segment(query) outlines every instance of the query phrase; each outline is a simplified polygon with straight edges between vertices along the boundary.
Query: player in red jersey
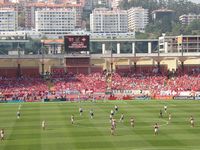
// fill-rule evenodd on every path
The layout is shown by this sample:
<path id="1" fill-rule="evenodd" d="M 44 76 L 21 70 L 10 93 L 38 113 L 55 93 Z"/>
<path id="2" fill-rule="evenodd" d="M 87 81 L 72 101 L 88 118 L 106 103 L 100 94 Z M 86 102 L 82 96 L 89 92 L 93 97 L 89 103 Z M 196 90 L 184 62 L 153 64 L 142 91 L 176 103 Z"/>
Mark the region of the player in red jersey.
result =
<path id="1" fill-rule="evenodd" d="M 114 135 L 115 128 L 112 126 L 111 127 L 111 135 Z"/>

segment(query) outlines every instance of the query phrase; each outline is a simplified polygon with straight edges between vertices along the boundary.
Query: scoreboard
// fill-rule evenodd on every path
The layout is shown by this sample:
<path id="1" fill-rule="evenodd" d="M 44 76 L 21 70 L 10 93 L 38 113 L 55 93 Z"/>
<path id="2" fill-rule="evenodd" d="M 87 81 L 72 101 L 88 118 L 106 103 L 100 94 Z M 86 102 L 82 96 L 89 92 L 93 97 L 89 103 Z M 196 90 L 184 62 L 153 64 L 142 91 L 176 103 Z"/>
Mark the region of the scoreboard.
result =
<path id="1" fill-rule="evenodd" d="M 89 46 L 89 36 L 87 35 L 66 35 L 68 36 L 64 36 L 65 51 L 68 53 L 78 52 L 85 51 L 89 51 L 90 47 Z"/>

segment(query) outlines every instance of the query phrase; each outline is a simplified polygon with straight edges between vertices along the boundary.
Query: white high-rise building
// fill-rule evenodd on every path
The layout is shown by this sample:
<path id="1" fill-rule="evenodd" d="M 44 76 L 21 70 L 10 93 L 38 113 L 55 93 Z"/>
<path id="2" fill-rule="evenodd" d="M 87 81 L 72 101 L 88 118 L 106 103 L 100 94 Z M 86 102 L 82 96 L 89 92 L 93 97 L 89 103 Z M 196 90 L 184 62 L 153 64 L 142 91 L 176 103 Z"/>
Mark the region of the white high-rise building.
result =
<path id="1" fill-rule="evenodd" d="M 62 35 L 70 32 L 75 30 L 76 22 L 76 15 L 75 10 L 71 9 L 57 9 L 53 10 L 46 10 L 36 11 L 35 18 L 35 23 L 36 31 L 40 32 L 44 34 L 48 34 L 52 35 L 53 34 Z"/>
<path id="2" fill-rule="evenodd" d="M 181 16 L 180 15 L 179 19 L 181 23 L 185 25 L 189 25 L 192 21 L 196 20 L 200 20 L 200 14 L 196 15 L 198 14 L 189 14 L 187 15 L 185 14 Z"/>
<path id="3" fill-rule="evenodd" d="M 44 3 L 27 3 L 27 5 L 25 7 L 25 25 L 27 29 L 34 29 L 35 27 L 35 12 L 38 11 L 49 9 L 47 10 L 51 11 L 49 10 L 68 9 L 74 9 L 76 13 L 76 26 L 77 28 L 81 28 L 82 22 L 82 16 L 83 8 L 82 4 L 67 4 L 69 3 L 64 4 L 60 4 Z"/>
<path id="4" fill-rule="evenodd" d="M 93 6 L 97 6 L 98 5 L 106 7 L 107 6 L 108 8 L 111 4 L 110 0 L 93 0 Z"/>
<path id="5" fill-rule="evenodd" d="M 9 8 L 4 8 L 6 9 L 0 9 L 0 31 L 16 31 L 18 28 L 18 12 L 13 9 Z"/>
<path id="6" fill-rule="evenodd" d="M 149 19 L 148 18 L 148 9 L 145 9 L 141 7 L 133 7 L 129 9 L 128 12 L 128 25 L 129 31 L 144 32 L 145 32 L 145 28 L 148 23 Z"/>
<path id="7" fill-rule="evenodd" d="M 97 8 L 93 10 L 92 14 L 90 14 L 90 28 L 91 32 L 97 32 L 106 33 L 115 32 L 123 33 L 128 32 L 128 18 L 127 11 L 123 10 L 111 10 L 104 8 Z"/>
<path id="8" fill-rule="evenodd" d="M 113 9 L 118 8 L 119 5 L 122 0 L 112 0 L 112 8 L 115 8 Z"/>

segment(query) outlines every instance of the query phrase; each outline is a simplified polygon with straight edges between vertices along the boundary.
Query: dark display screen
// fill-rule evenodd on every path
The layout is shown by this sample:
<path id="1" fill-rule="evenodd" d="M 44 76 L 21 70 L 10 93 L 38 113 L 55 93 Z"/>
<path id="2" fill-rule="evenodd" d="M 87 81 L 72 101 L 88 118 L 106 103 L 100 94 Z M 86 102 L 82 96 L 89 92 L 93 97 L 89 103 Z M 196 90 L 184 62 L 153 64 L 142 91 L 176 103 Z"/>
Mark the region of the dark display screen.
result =
<path id="1" fill-rule="evenodd" d="M 88 51 L 89 51 L 89 36 L 85 35 L 81 36 L 77 36 L 71 35 L 70 36 L 66 36 L 64 37 L 65 47 L 65 51 L 69 53 L 72 52 Z"/>

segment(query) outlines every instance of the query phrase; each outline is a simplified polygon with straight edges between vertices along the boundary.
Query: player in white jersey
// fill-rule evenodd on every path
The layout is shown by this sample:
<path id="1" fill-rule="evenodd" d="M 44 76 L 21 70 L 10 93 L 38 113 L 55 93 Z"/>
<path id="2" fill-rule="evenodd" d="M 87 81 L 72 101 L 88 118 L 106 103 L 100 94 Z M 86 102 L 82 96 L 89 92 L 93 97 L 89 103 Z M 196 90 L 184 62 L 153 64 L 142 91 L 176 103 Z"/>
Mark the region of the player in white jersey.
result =
<path id="1" fill-rule="evenodd" d="M 112 121 L 113 117 L 110 113 L 109 120 L 110 118 L 110 124 Z"/>
<path id="2" fill-rule="evenodd" d="M 74 115 L 71 115 L 71 123 L 74 124 Z"/>
<path id="3" fill-rule="evenodd" d="M 124 122 L 124 114 L 122 112 L 120 119 L 119 123 L 120 122 Z"/>
<path id="4" fill-rule="evenodd" d="M 155 123 L 154 128 L 154 135 L 158 135 L 159 126 L 158 123 Z"/>
<path id="5" fill-rule="evenodd" d="M 2 142 L 4 139 L 4 129 L 1 129 L 0 132 L 0 136 Z"/>
<path id="6" fill-rule="evenodd" d="M 17 111 L 17 119 L 20 119 L 21 114 L 19 113 L 21 112 Z"/>
<path id="7" fill-rule="evenodd" d="M 131 126 L 134 127 L 134 123 L 135 123 L 133 116 L 130 120 Z"/>
<path id="8" fill-rule="evenodd" d="M 194 127 L 194 117 L 192 116 L 191 115 L 190 120 L 191 127 Z"/>
<path id="9" fill-rule="evenodd" d="M 46 121 L 44 119 L 42 122 L 42 129 L 45 130 L 46 128 Z"/>
<path id="10" fill-rule="evenodd" d="M 83 112 L 83 108 L 81 106 L 79 109 L 80 116 L 81 116 Z"/>
<path id="11" fill-rule="evenodd" d="M 111 115 L 114 116 L 114 112 L 115 111 L 111 110 Z"/>
<path id="12" fill-rule="evenodd" d="M 170 122 L 171 122 L 172 116 L 170 112 L 168 117 L 169 121 Z"/>
<path id="13" fill-rule="evenodd" d="M 118 108 L 119 109 L 117 105 L 115 105 L 115 112 L 118 112 Z"/>
<path id="14" fill-rule="evenodd" d="M 165 105 L 164 108 L 165 113 L 167 113 L 167 105 Z"/>
<path id="15" fill-rule="evenodd" d="M 94 115 L 94 113 L 92 109 L 90 111 L 90 118 L 93 119 Z"/>

